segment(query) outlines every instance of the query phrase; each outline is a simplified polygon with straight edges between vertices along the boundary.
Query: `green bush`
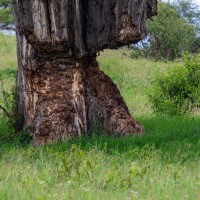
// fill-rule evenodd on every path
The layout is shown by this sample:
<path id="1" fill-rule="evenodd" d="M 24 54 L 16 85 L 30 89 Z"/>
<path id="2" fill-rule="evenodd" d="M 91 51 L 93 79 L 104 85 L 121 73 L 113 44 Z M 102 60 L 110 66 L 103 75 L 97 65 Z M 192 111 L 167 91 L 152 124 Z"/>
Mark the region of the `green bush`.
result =
<path id="1" fill-rule="evenodd" d="M 0 0 L 0 23 L 2 23 L 6 25 L 13 23 L 13 12 L 11 0 Z"/>
<path id="2" fill-rule="evenodd" d="M 152 103 L 152 107 L 155 112 L 160 113 L 164 113 L 174 115 L 185 113 L 192 110 L 194 108 L 200 108 L 200 63 L 197 59 L 190 60 L 188 56 L 189 55 L 185 55 L 184 64 L 183 66 L 177 66 L 169 68 L 165 73 L 161 73 L 156 75 L 152 83 L 152 89 L 150 90 L 149 97 Z"/>
<path id="3" fill-rule="evenodd" d="M 13 19 L 12 8 L 10 7 L 6 7 L 8 8 L 1 8 L 0 11 L 0 23 L 4 23 L 5 25 L 12 24 L 13 23 Z"/>

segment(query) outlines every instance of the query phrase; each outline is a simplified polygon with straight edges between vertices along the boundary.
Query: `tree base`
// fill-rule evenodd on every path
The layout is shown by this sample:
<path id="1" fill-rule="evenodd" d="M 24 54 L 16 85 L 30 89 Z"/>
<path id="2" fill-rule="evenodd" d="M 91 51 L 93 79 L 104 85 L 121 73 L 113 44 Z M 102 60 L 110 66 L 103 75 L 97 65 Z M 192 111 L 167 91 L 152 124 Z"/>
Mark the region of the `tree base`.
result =
<path id="1" fill-rule="evenodd" d="M 96 61 L 96 56 L 92 57 L 87 57 L 78 61 L 77 60 L 61 59 L 52 60 L 48 59 L 43 60 L 37 59 L 36 64 L 37 67 L 33 69 L 23 68 L 18 76 L 19 78 L 23 77 L 25 84 L 23 87 L 25 91 L 20 95 L 24 97 L 23 116 L 26 119 L 24 123 L 26 127 L 31 127 L 30 130 L 33 134 L 33 143 L 36 145 L 40 145 L 52 143 L 52 141 L 69 139 L 77 135 L 80 136 L 89 133 L 93 126 L 92 122 L 97 122 L 100 129 L 100 131 L 105 131 L 109 134 L 113 134 L 118 136 L 123 135 L 129 135 L 142 134 L 144 131 L 143 127 L 136 122 L 131 116 L 125 103 L 113 81 L 100 70 Z"/>

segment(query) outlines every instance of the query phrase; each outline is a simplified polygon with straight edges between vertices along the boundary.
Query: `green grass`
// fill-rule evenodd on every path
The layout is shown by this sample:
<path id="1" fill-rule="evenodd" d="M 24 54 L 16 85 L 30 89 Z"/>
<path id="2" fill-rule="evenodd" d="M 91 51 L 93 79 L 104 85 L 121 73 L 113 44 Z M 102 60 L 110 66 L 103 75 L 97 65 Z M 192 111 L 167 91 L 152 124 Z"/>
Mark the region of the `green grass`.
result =
<path id="1" fill-rule="evenodd" d="M 173 63 L 152 62 L 143 59 L 133 60 L 129 58 L 127 49 L 122 49 L 115 51 L 104 51 L 98 59 L 101 67 L 115 82 L 118 86 L 133 116 L 144 125 L 146 131 L 144 136 L 134 137 L 123 137 L 117 138 L 98 135 L 94 132 L 92 137 L 75 138 L 71 141 L 59 143 L 43 147 L 35 147 L 30 144 L 20 141 L 24 138 L 11 140 L 8 136 L 11 129 L 7 124 L 6 120 L 2 115 L 0 118 L 0 200 L 24 200 L 35 199 L 39 200 L 70 199 L 89 199 L 93 200 L 116 199 L 150 199 L 155 200 L 170 199 L 200 199 L 200 118 L 198 115 L 192 116 L 181 116 L 177 117 L 157 116 L 152 113 L 151 106 L 148 100 L 147 93 L 149 88 L 151 87 L 150 82 L 156 71 L 164 70 Z M 0 70 L 4 70 L 3 73 L 6 87 L 10 89 L 14 82 L 13 74 L 16 68 L 16 54 L 14 48 L 15 43 L 13 37 L 5 38 L 3 40 L 4 45 L 3 50 L 0 42 Z M 11 61 L 10 65 L 5 58 Z"/>
<path id="2" fill-rule="evenodd" d="M 150 87 L 150 82 L 153 77 L 155 73 L 166 69 L 170 64 L 174 65 L 174 63 L 153 62 L 148 60 L 142 59 L 135 60 L 130 58 L 130 53 L 125 49 L 121 49 L 119 50 L 108 50 L 102 53 L 98 59 L 100 64 L 101 69 L 108 75 L 112 78 L 112 79 L 117 85 L 120 90 L 122 95 L 128 106 L 130 111 L 134 116 L 139 115 L 139 116 L 148 114 L 152 113 L 151 106 L 149 102 L 147 94 Z"/>
<path id="3" fill-rule="evenodd" d="M 0 70 L 5 69 L 16 69 L 16 40 L 14 36 L 5 36 L 0 34 L 0 53 L 1 59 L 0 66 Z"/>
<path id="4" fill-rule="evenodd" d="M 0 35 L 0 79 L 1 81 L 3 78 L 4 87 L 6 90 L 10 90 L 14 85 L 15 81 L 16 68 L 17 64 L 16 49 L 16 40 L 14 36 L 5 36 L 1 34 Z M 2 83 L 0 80 L 0 92 L 1 92 L 2 87 Z M 0 98 L 2 98 L 2 94 L 0 93 Z"/>

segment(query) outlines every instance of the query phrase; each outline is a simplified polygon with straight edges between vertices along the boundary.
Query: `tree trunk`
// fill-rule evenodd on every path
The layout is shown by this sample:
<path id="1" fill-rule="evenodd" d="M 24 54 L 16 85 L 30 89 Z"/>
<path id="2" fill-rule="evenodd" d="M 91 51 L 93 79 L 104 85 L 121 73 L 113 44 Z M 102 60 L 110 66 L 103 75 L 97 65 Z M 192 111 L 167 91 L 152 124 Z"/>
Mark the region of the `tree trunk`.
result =
<path id="1" fill-rule="evenodd" d="M 82 135 L 88 133 L 92 127 L 92 122 L 97 122 L 102 130 L 106 130 L 109 134 L 122 135 L 130 135 L 143 133 L 143 127 L 136 122 L 131 116 L 116 86 L 109 77 L 100 70 L 96 61 L 96 53 L 105 48 L 117 48 L 121 46 L 141 39 L 145 34 L 145 25 L 146 19 L 156 13 L 156 0 L 111 0 L 107 1 L 103 0 L 62 0 L 58 1 L 50 0 L 36 0 L 32 1 L 26 0 L 14 0 L 15 19 L 17 31 L 18 67 L 17 83 L 16 126 L 18 130 L 27 129 L 33 133 L 33 142 L 38 145 L 41 144 L 47 144 L 59 139 L 68 139 L 78 135 Z"/>

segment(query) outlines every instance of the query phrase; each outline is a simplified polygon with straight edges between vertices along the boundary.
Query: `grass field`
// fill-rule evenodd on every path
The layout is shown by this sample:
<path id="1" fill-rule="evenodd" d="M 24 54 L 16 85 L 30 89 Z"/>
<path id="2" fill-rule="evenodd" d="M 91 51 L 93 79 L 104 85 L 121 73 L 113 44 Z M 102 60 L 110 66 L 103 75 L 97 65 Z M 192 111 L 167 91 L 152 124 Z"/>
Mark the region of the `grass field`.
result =
<path id="1" fill-rule="evenodd" d="M 107 199 L 116 200 L 133 199 L 164 200 L 189 199 L 193 200 L 200 199 L 200 118 L 198 115 L 173 117 L 163 116 L 157 116 L 152 112 L 150 103 L 147 95 L 148 91 L 151 86 L 150 82 L 156 72 L 164 70 L 169 66 L 178 63 L 169 63 L 155 62 L 142 59 L 134 60 L 130 58 L 127 49 L 121 49 L 119 50 L 102 52 L 98 59 L 101 67 L 114 81 L 118 86 L 132 114 L 140 123 L 144 125 L 146 131 L 144 136 L 120 138 L 108 137 L 102 135 L 98 135 L 98 130 L 94 130 L 93 137 L 76 138 L 71 141 L 59 143 L 43 147 L 35 147 L 18 139 L 9 140 L 7 136 L 11 130 L 4 116 L 0 114 L 0 200 L 27 200 L 31 199 L 38 200 L 89 199 L 102 200 Z M 14 76 L 17 64 L 16 60 L 15 41 L 13 37 L 0 36 L 0 71 L 4 78 L 5 86 L 8 90 L 14 85 Z"/>

